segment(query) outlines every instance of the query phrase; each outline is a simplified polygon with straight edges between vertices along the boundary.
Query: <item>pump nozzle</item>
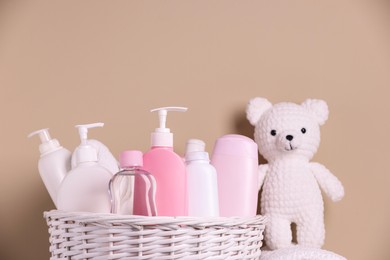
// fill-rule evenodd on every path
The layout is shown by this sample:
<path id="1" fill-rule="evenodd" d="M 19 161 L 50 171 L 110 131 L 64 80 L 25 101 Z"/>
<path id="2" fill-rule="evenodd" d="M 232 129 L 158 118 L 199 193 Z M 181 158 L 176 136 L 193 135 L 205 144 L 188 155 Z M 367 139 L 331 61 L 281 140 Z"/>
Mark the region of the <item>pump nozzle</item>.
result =
<path id="1" fill-rule="evenodd" d="M 28 138 L 31 138 L 32 136 L 39 135 L 41 142 L 39 148 L 41 155 L 45 154 L 46 153 L 54 151 L 60 148 L 62 148 L 61 147 L 57 139 L 51 139 L 49 132 L 48 133 L 49 128 L 44 128 L 46 129 L 41 129 L 33 132 L 28 135 Z"/>
<path id="2" fill-rule="evenodd" d="M 91 124 L 77 125 L 74 127 L 78 128 L 81 142 L 80 146 L 76 148 L 75 154 L 76 164 L 76 165 L 82 162 L 94 162 L 98 161 L 98 158 L 96 149 L 89 145 L 88 146 L 87 139 L 88 129 L 91 128 L 99 127 L 103 127 L 105 123 L 93 123 Z"/>
<path id="3" fill-rule="evenodd" d="M 185 112 L 189 109 L 185 107 L 162 107 L 160 108 L 152 109 L 151 112 L 158 112 L 159 120 L 159 128 L 156 128 L 156 132 L 163 132 L 168 133 L 170 132 L 169 128 L 166 128 L 166 120 L 168 111 L 183 112 Z"/>
<path id="4" fill-rule="evenodd" d="M 104 125 L 104 123 L 93 123 L 91 124 L 77 125 L 74 127 L 78 128 L 81 142 L 81 144 L 86 144 L 87 136 L 89 127 L 90 128 L 103 127 Z"/>
<path id="5" fill-rule="evenodd" d="M 158 112 L 159 120 L 159 128 L 156 128 L 154 133 L 152 133 L 152 146 L 161 146 L 172 147 L 173 145 L 173 136 L 169 128 L 166 127 L 166 120 L 168 112 L 169 111 L 181 112 L 185 112 L 189 109 L 185 107 L 162 107 L 160 108 L 153 109 L 149 112 Z"/>

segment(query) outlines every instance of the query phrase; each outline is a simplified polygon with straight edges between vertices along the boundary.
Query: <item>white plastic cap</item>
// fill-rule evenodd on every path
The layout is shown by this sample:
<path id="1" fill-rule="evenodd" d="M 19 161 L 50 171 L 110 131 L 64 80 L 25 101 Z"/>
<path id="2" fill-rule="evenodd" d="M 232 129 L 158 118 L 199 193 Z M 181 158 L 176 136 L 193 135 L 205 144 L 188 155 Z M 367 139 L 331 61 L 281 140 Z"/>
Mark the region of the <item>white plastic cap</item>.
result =
<path id="1" fill-rule="evenodd" d="M 47 153 L 55 151 L 61 148 L 59 141 L 56 139 L 51 139 L 50 135 L 48 131 L 50 129 L 46 128 L 45 129 L 41 129 L 33 132 L 28 135 L 29 138 L 33 137 L 31 136 L 39 135 L 41 142 L 40 147 L 39 145 L 39 150 L 41 154 L 41 156 Z"/>
<path id="2" fill-rule="evenodd" d="M 141 151 L 135 150 L 125 150 L 127 151 L 123 151 L 120 155 L 120 166 L 121 168 L 136 167 L 142 167 L 143 165 L 143 155 Z"/>
<path id="3" fill-rule="evenodd" d="M 186 144 L 186 154 L 189 153 L 197 151 L 205 151 L 205 142 L 201 140 L 197 139 L 189 139 Z"/>
<path id="4" fill-rule="evenodd" d="M 201 160 L 209 162 L 209 154 L 207 152 L 203 151 L 196 151 L 192 152 L 186 153 L 186 162 L 196 161 L 197 160 Z"/>
<path id="5" fill-rule="evenodd" d="M 169 111 L 181 112 L 185 112 L 189 109 L 185 107 L 162 107 L 160 108 L 152 109 L 151 112 L 158 112 L 159 120 L 159 128 L 156 128 L 154 132 L 151 135 L 151 145 L 154 146 L 173 147 L 173 135 L 170 131 L 170 129 L 166 127 L 166 120 L 168 112 Z"/>
<path id="6" fill-rule="evenodd" d="M 93 147 L 91 145 L 87 144 L 87 139 L 88 129 L 91 128 L 99 127 L 103 127 L 105 125 L 102 123 L 92 123 L 94 124 L 77 125 L 74 127 L 78 128 L 80 137 L 81 143 L 76 149 L 75 151 L 75 155 L 76 165 L 83 162 L 96 162 L 98 161 L 97 150 Z"/>

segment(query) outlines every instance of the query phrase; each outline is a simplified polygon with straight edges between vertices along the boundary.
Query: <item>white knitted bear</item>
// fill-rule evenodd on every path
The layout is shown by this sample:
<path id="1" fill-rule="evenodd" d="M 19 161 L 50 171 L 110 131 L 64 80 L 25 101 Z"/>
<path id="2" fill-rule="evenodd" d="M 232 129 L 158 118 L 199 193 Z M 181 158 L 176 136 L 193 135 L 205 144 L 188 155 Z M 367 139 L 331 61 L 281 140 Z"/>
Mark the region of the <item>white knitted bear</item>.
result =
<path id="1" fill-rule="evenodd" d="M 251 124 L 255 126 L 254 138 L 259 147 L 259 153 L 269 162 L 259 166 L 259 188 L 263 187 L 261 198 L 261 213 L 269 218 L 265 231 L 265 243 L 271 249 L 277 249 L 292 246 L 292 237 L 291 224 L 295 222 L 297 231 L 297 243 L 303 246 L 321 248 L 324 242 L 325 231 L 324 224 L 324 207 L 320 188 L 334 201 L 340 200 L 344 195 L 344 190 L 342 184 L 329 170 L 319 163 L 309 162 L 316 152 L 320 142 L 320 125 L 324 124 L 328 117 L 328 108 L 326 103 L 321 100 L 308 99 L 300 105 L 292 103 L 280 103 L 273 105 L 265 98 L 253 98 L 247 106 L 247 117 Z"/>

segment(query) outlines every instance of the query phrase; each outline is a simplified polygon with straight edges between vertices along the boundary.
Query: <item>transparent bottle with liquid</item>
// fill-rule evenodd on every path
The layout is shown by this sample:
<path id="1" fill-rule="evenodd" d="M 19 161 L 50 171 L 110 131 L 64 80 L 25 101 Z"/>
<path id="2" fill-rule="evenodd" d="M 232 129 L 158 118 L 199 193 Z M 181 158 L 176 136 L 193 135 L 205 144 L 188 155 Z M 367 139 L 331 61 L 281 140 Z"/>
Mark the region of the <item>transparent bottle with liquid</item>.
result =
<path id="1" fill-rule="evenodd" d="M 111 198 L 111 213 L 127 215 L 157 216 L 157 210 L 155 201 L 156 191 L 156 182 L 154 177 L 148 172 L 142 169 L 143 165 L 143 155 L 141 151 L 131 150 L 121 152 L 120 159 L 120 166 L 122 170 L 115 174 L 111 179 L 109 185 L 109 191 Z"/>

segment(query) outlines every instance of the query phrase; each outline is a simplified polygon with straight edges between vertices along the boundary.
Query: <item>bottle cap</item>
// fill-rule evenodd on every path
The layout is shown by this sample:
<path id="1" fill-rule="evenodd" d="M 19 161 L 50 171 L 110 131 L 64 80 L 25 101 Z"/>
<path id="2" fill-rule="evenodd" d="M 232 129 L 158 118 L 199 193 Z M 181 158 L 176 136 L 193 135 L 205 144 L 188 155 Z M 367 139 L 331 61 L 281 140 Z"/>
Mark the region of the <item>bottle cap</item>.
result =
<path id="1" fill-rule="evenodd" d="M 39 150 L 42 156 L 43 155 L 47 153 L 52 152 L 61 148 L 60 144 L 57 139 L 51 139 L 50 135 L 48 131 L 50 129 L 46 128 L 45 129 L 41 129 L 33 132 L 28 135 L 29 138 L 33 137 L 31 136 L 39 135 L 41 142 L 41 143 L 39 146 Z"/>
<path id="2" fill-rule="evenodd" d="M 126 150 L 128 151 L 123 151 L 120 155 L 120 166 L 121 168 L 134 167 L 142 167 L 143 165 L 143 155 L 141 151 L 135 150 Z"/>
<path id="3" fill-rule="evenodd" d="M 186 154 L 191 152 L 200 151 L 205 151 L 205 142 L 201 141 L 203 140 L 195 139 L 189 139 L 186 144 Z"/>
<path id="4" fill-rule="evenodd" d="M 209 162 L 209 154 L 207 152 L 201 151 L 196 151 L 192 152 L 186 153 L 186 162 L 194 161 L 199 160 L 203 160 Z"/>
<path id="5" fill-rule="evenodd" d="M 232 134 L 228 134 L 230 135 L 225 135 L 217 139 L 215 143 L 213 152 L 212 157 L 217 154 L 237 157 L 241 157 L 258 158 L 258 147 L 256 143 L 250 138 L 242 135 Z"/>

